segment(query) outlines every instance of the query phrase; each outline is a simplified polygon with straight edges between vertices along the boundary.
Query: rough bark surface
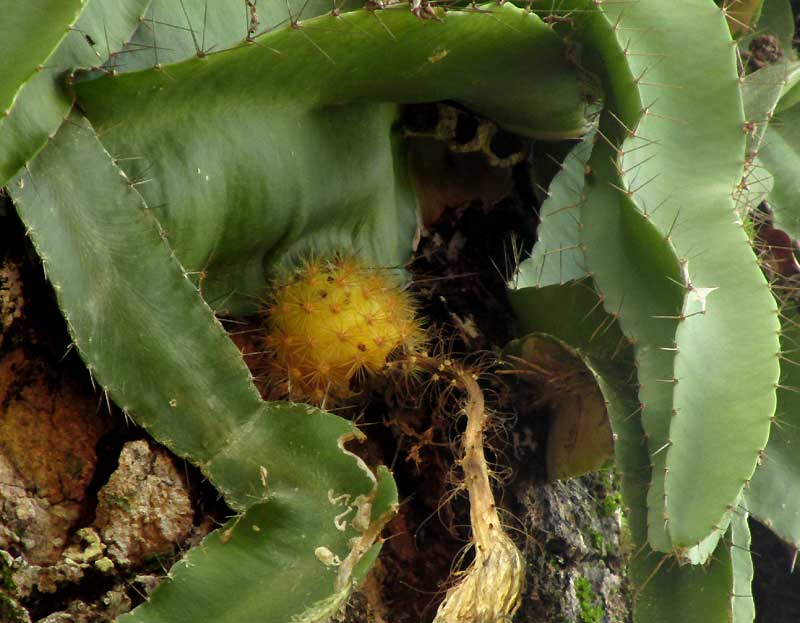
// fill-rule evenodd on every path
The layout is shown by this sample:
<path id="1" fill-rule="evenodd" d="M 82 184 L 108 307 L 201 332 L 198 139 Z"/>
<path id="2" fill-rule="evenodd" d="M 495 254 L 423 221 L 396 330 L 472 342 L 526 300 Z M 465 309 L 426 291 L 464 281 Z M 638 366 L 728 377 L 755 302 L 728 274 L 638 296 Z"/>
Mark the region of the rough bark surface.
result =
<path id="1" fill-rule="evenodd" d="M 186 478 L 167 451 L 142 438 L 144 433 L 129 425 L 95 387 L 76 354 L 69 347 L 70 341 L 51 291 L 33 251 L 25 239 L 23 227 L 8 204 L 0 196 L 0 622 L 5 623 L 83 623 L 109 621 L 128 610 L 156 585 L 163 564 L 170 565 L 179 544 L 189 545 L 208 531 L 215 515 L 209 515 L 193 527 L 198 498 L 193 506 Z"/>

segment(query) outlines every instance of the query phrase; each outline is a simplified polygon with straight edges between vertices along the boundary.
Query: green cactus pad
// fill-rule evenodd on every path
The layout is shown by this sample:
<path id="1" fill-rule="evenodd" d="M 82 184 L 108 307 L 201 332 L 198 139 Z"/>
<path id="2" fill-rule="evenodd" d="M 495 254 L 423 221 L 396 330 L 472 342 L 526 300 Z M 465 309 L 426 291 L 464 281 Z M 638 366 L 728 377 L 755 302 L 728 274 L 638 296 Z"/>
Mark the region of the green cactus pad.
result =
<path id="1" fill-rule="evenodd" d="M 641 594 L 635 596 L 634 620 L 639 623 L 734 623 L 731 593 L 734 585 L 734 573 L 728 548 L 721 544 L 715 550 L 713 559 L 705 566 L 679 566 L 675 560 L 663 554 L 644 551 L 630 562 L 631 573 L 647 582 Z"/>
<path id="2" fill-rule="evenodd" d="M 751 587 L 753 568 L 750 552 L 750 537 L 746 513 L 739 509 L 733 513 L 728 531 L 704 566 L 681 565 L 673 558 L 651 550 L 646 546 L 629 560 L 629 570 L 636 586 L 634 590 L 634 623 L 753 623 L 754 607 Z"/>
<path id="3" fill-rule="evenodd" d="M 780 104 L 785 93 L 800 80 L 800 64 L 779 64 L 765 67 L 747 75 L 741 85 L 746 122 L 747 145 L 746 150 L 746 184 L 737 195 L 740 218 L 747 218 L 748 212 L 767 198 L 773 206 L 779 226 L 795 232 L 797 227 L 791 224 L 792 209 L 787 210 L 785 197 L 790 197 L 794 181 L 791 173 L 793 160 L 790 153 L 785 153 L 781 148 L 782 139 L 771 136 L 769 141 L 765 141 L 766 133 L 774 134 L 771 124 L 776 109 Z M 760 155 L 762 150 L 769 165 L 766 166 Z M 800 159 L 793 164 L 800 164 Z"/>
<path id="4" fill-rule="evenodd" d="M 749 158 L 754 158 L 758 156 L 762 147 L 769 150 L 770 144 L 764 144 L 764 137 L 776 110 L 781 104 L 785 105 L 791 100 L 793 89 L 800 81 L 800 63 L 781 63 L 762 68 L 757 71 L 747 75 L 741 85 L 742 97 L 746 121 L 749 125 L 746 132 L 748 140 L 746 153 Z"/>
<path id="5" fill-rule="evenodd" d="M 652 547 L 663 552 L 671 551 L 672 543 L 666 530 L 664 500 L 664 473 L 673 399 L 674 339 L 683 296 L 679 264 L 671 246 L 647 219 L 643 218 L 629 197 L 620 190 L 625 188 L 620 172 L 618 147 L 628 135 L 619 122 L 620 109 L 638 111 L 642 105 L 623 51 L 625 46 L 616 39 L 614 16 L 598 11 L 587 3 L 574 3 L 586 11 L 576 25 L 579 35 L 587 43 L 591 43 L 605 59 L 605 68 L 598 63 L 597 70 L 604 73 L 606 87 L 616 110 L 604 113 L 599 130 L 599 138 L 588 164 L 589 175 L 583 191 L 585 197 L 580 214 L 581 249 L 585 258 L 584 263 L 601 293 L 606 311 L 618 317 L 621 329 L 633 340 L 638 372 L 641 421 L 650 454 L 648 509 L 649 540 Z"/>
<path id="6" fill-rule="evenodd" d="M 121 54 L 114 57 L 113 66 L 117 72 L 126 72 L 149 69 L 157 65 L 168 65 L 195 57 L 198 53 L 205 54 L 221 51 L 241 44 L 248 38 L 251 25 L 258 35 L 289 23 L 290 19 L 305 20 L 330 12 L 332 8 L 331 0 L 291 0 L 280 2 L 260 0 L 254 4 L 256 22 L 253 21 L 242 0 L 151 0 L 144 19 Z M 335 3 L 340 12 L 361 8 L 364 4 L 349 0 Z"/>
<path id="7" fill-rule="evenodd" d="M 34 76 L 38 67 L 44 64 L 63 38 L 67 36 L 82 8 L 83 0 L 51 0 L 47 2 L 33 3 L 10 3 L 3 6 L 3 18 L 0 24 L 0 83 L 0 112 L 4 116 L 8 114 L 20 90 L 28 80 Z M 4 121 L 0 116 L 0 130 Z"/>
<path id="8" fill-rule="evenodd" d="M 310 621 L 340 604 L 363 569 L 360 558 L 373 555 L 378 532 L 396 504 L 396 492 L 387 471 L 380 472 L 380 483 L 360 460 L 342 448 L 344 440 L 360 436 L 351 422 L 305 405 L 262 402 L 241 357 L 169 248 L 151 210 L 102 147 L 86 120 L 73 116 L 10 187 L 13 201 L 29 229 L 66 318 L 74 342 L 95 378 L 125 412 L 178 454 L 197 463 L 240 516 L 213 535 L 174 572 L 174 581 L 161 585 L 151 600 L 125 620 L 155 622 L 194 621 L 204 617 L 217 621 L 257 620 L 267 610 Z"/>
<path id="9" fill-rule="evenodd" d="M 586 167 L 596 138 L 596 130 L 591 130 L 567 155 L 560 170 L 553 179 L 547 191 L 547 197 L 543 202 L 539 211 L 540 222 L 537 229 L 537 240 L 530 257 L 522 263 L 521 268 L 512 285 L 514 289 L 534 286 L 543 287 L 579 279 L 587 276 L 587 270 L 581 244 L 580 206 L 585 199 L 584 190 Z M 523 277 L 528 281 L 521 281 Z"/>
<path id="10" fill-rule="evenodd" d="M 753 517 L 769 528 L 780 538 L 796 549 L 800 549 L 800 454 L 800 397 L 797 390 L 800 385 L 800 366 L 796 352 L 800 334 L 800 316 L 796 311 L 786 310 L 781 340 L 784 350 L 781 386 L 778 390 L 778 405 L 775 422 L 765 452 L 745 494 L 746 504 Z"/>
<path id="11" fill-rule="evenodd" d="M 646 549 L 631 558 L 629 565 L 630 572 L 642 589 L 634 589 L 634 623 L 752 623 L 755 612 L 751 586 L 753 575 L 753 567 L 750 552 L 750 537 L 746 512 L 738 508 L 733 514 L 728 531 L 704 566 L 679 565 L 675 559 Z"/>
<path id="12" fill-rule="evenodd" d="M 752 623 L 755 618 L 755 605 L 753 597 L 752 586 L 754 575 L 754 568 L 751 553 L 751 536 L 748 521 L 748 512 L 742 507 L 738 507 L 734 513 L 731 521 L 729 535 L 730 541 L 728 545 L 733 572 L 733 586 L 731 597 L 733 616 L 733 623 Z"/>
<path id="13" fill-rule="evenodd" d="M 154 70 L 104 78 L 78 85 L 79 100 L 111 153 L 126 159 L 120 163 L 132 179 L 144 182 L 139 190 L 158 215 L 179 258 L 189 270 L 206 274 L 202 292 L 214 307 L 234 312 L 252 311 L 264 288 L 263 266 L 289 254 L 351 247 L 379 265 L 397 265 L 409 255 L 417 205 L 406 180 L 405 166 L 393 145 L 394 107 L 377 101 L 413 102 L 455 98 L 506 125 L 533 134 L 575 136 L 585 132 L 584 105 L 577 77 L 566 60 L 562 40 L 536 17 L 509 5 L 480 11 L 450 11 L 443 21 L 420 21 L 406 10 L 362 11 L 311 19 L 294 28 L 284 25 L 250 44 Z M 465 66 L 474 78 L 463 80 Z"/>
<path id="14" fill-rule="evenodd" d="M 673 252 L 669 245 L 620 192 L 604 181 L 615 174 L 611 160 L 613 154 L 607 145 L 597 145 L 595 151 L 597 160 L 590 161 L 593 173 L 600 178 L 586 185 L 587 209 L 582 211 L 583 247 L 587 264 L 598 285 L 607 311 L 618 316 L 621 328 L 634 342 L 637 364 L 641 418 L 651 458 L 652 473 L 648 499 L 648 522 L 651 546 L 662 551 L 671 551 L 671 541 L 665 531 L 664 473 L 673 399 L 672 373 L 674 362 L 674 337 L 683 293 L 677 284 L 680 276 Z"/>
<path id="15" fill-rule="evenodd" d="M 0 186 L 2 186 L 44 146 L 49 136 L 57 130 L 67 116 L 72 105 L 72 96 L 66 92 L 65 77 L 78 67 L 91 67 L 102 64 L 110 54 L 120 49 L 139 23 L 139 19 L 147 6 L 149 0 L 87 0 L 83 3 L 72 2 L 71 5 L 83 4 L 78 21 L 59 26 L 60 35 L 65 35 L 41 68 L 21 86 L 13 106 L 5 117 L 0 116 Z M 39 4 L 23 2 L 20 6 Z M 43 17 L 46 22 L 53 18 Z"/>
<path id="16" fill-rule="evenodd" d="M 638 362 L 643 421 L 653 463 L 653 482 L 648 499 L 650 541 L 654 548 L 697 562 L 707 558 L 726 526 L 729 510 L 753 471 L 759 450 L 765 445 L 774 408 L 774 386 L 778 375 L 776 306 L 734 209 L 732 194 L 743 176 L 745 136 L 734 50 L 722 12 L 710 2 L 681 1 L 666 13 L 655 0 L 630 3 L 567 2 L 563 9 L 587 9 L 575 15 L 577 38 L 596 55 L 584 55 L 585 63 L 605 76 L 608 112 L 600 128 L 606 146 L 596 148 L 589 163 L 596 183 L 588 185 L 581 219 L 587 266 L 604 296 L 606 310 L 619 316 L 622 329 L 634 339 Z M 628 237 L 608 239 L 602 235 L 626 228 Z M 652 231 L 627 214 L 638 211 Z M 729 378 L 745 379 L 732 387 Z M 640 253 L 633 263 L 630 248 Z M 734 429 L 729 424 L 732 418 L 741 423 Z M 742 304 L 753 312 L 742 316 Z M 730 340 L 732 331 L 743 339 Z"/>
<path id="17" fill-rule="evenodd" d="M 779 374 L 777 306 L 749 243 L 741 220 L 737 219 L 731 193 L 740 184 L 743 170 L 743 117 L 738 106 L 727 105 L 724 114 L 717 105 L 717 101 L 736 102 L 739 85 L 735 57 L 729 41 L 722 16 L 713 7 L 697 9 L 690 32 L 681 33 L 704 42 L 700 49 L 679 48 L 686 55 L 652 69 L 647 80 L 672 84 L 681 81 L 685 89 L 648 88 L 645 100 L 660 98 L 636 129 L 646 137 L 659 136 L 666 130 L 668 139 L 647 163 L 645 150 L 634 152 L 634 159 L 625 161 L 625 167 L 642 165 L 645 175 L 676 164 L 675 174 L 658 178 L 637 193 L 635 200 L 652 210 L 663 201 L 668 202 L 652 214 L 654 223 L 670 237 L 680 257 L 688 290 L 676 339 L 680 351 L 676 355 L 675 416 L 671 422 L 665 488 L 670 535 L 676 549 L 687 548 L 725 527 L 725 518 L 755 468 L 758 454 L 765 447 L 775 406 L 775 386 Z M 698 105 L 696 96 L 688 96 L 693 84 L 702 85 L 708 109 Z M 678 120 L 670 122 L 656 115 L 678 113 Z M 657 27 L 670 29 L 679 25 L 661 22 Z M 687 149 L 694 149 L 690 162 L 683 157 Z M 659 45 L 673 47 L 668 39 Z M 715 123 L 706 123 L 710 114 Z M 731 385 L 732 377 L 741 381 Z"/>
<path id="18" fill-rule="evenodd" d="M 756 153 L 758 165 L 751 176 L 757 180 L 765 179 L 769 186 L 766 198 L 774 212 L 774 225 L 787 233 L 793 238 L 800 238 L 800 107 L 797 103 L 800 95 L 800 62 L 767 67 L 748 76 L 747 82 L 773 84 L 770 114 L 770 123 L 763 129 L 763 141 Z"/>
<path id="19" fill-rule="evenodd" d="M 344 536 L 353 537 L 351 531 L 339 532 L 332 523 L 313 516 L 320 504 L 306 506 L 283 494 L 273 494 L 274 500 L 252 505 L 247 511 L 210 535 L 170 570 L 168 584 L 154 592 L 149 601 L 129 614 L 120 617 L 119 623 L 194 623 L 198 621 L 212 621 L 220 623 L 241 623 L 245 621 L 324 623 L 339 611 L 378 553 L 374 545 L 363 553 L 361 563 L 353 569 L 347 568 L 346 556 L 349 550 Z M 393 503 L 372 516 L 374 526 L 382 525 L 396 509 L 396 492 L 391 478 L 383 471 L 378 484 L 382 495 L 392 497 Z M 342 574 L 343 569 L 351 574 L 345 578 Z M 326 558 L 329 553 L 337 558 Z"/>
<path id="20" fill-rule="evenodd" d="M 510 292 L 511 301 L 523 332 L 534 331 L 548 333 L 570 344 L 585 358 L 585 362 L 593 371 L 606 400 L 612 428 L 615 436 L 614 447 L 617 467 L 622 477 L 622 492 L 631 544 L 628 552 L 630 576 L 633 585 L 634 623 L 745 623 L 745 618 L 734 618 L 747 610 L 748 604 L 744 598 L 731 599 L 741 591 L 750 596 L 748 579 L 749 548 L 737 551 L 744 539 L 742 525 L 734 526 L 735 549 L 720 543 L 710 561 L 703 567 L 679 565 L 673 557 L 652 550 L 648 543 L 647 509 L 650 463 L 647 447 L 638 414 L 637 388 L 630 381 L 635 378 L 633 353 L 614 318 L 604 312 L 590 282 L 584 281 L 558 287 L 526 288 Z M 516 341 L 517 348 L 526 338 Z"/>

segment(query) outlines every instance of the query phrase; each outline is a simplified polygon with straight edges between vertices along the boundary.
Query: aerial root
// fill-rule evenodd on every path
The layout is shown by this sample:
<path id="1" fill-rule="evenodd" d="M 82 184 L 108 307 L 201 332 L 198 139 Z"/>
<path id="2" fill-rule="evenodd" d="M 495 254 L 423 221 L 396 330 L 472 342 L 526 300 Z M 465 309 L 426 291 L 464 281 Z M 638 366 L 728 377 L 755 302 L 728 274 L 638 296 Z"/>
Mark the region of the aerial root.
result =
<path id="1" fill-rule="evenodd" d="M 475 552 L 474 561 L 459 582 L 449 590 L 437 613 L 434 623 L 509 623 L 519 607 L 525 578 L 525 563 L 523 555 L 503 530 L 490 484 L 489 471 L 484 452 L 483 433 L 489 418 L 485 407 L 483 393 L 470 372 L 453 363 L 451 373 L 465 391 L 467 397 L 464 409 L 467 417 L 467 427 L 462 439 L 463 449 L 462 468 L 470 502 L 470 516 Z"/>

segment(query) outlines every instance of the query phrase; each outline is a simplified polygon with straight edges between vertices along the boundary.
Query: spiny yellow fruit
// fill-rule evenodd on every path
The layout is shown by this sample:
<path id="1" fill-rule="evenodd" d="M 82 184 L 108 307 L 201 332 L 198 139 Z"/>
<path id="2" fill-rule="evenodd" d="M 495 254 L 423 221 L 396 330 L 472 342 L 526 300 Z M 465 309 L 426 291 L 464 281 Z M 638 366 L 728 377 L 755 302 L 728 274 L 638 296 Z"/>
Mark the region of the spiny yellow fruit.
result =
<path id="1" fill-rule="evenodd" d="M 388 271 L 368 268 L 353 258 L 338 257 L 330 260 L 311 260 L 291 275 L 276 284 L 269 309 L 267 345 L 273 355 L 273 372 L 285 382 L 291 399 L 317 403 L 350 395 L 352 378 L 367 373 L 375 373 L 383 369 L 390 354 L 400 347 L 410 353 L 422 343 L 424 335 L 410 296 L 398 286 L 395 278 Z"/>

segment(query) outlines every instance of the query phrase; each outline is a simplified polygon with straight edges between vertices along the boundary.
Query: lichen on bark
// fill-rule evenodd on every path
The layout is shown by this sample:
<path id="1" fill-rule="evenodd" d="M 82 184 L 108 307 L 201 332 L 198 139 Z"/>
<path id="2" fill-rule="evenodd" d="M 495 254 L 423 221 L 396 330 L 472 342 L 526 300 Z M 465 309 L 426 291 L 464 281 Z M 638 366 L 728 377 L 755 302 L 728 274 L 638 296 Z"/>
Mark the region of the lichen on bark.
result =
<path id="1" fill-rule="evenodd" d="M 515 510 L 523 520 L 524 529 L 528 537 L 526 554 L 528 561 L 527 593 L 517 620 L 521 623 L 623 623 L 630 619 L 630 595 L 624 568 L 624 539 L 621 535 L 621 510 L 613 503 L 617 496 L 616 481 L 605 472 L 595 472 L 578 478 L 550 483 L 517 482 L 513 489 Z"/>

